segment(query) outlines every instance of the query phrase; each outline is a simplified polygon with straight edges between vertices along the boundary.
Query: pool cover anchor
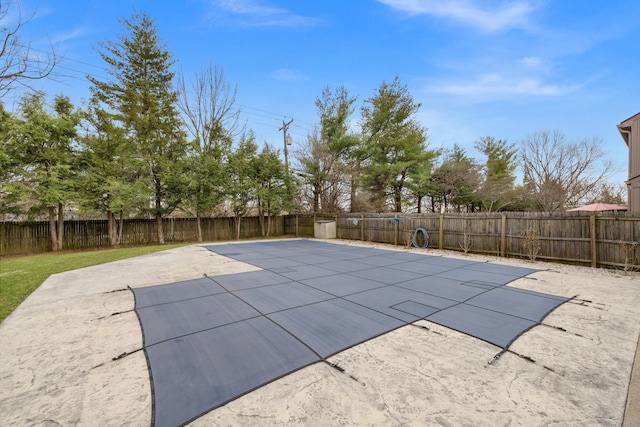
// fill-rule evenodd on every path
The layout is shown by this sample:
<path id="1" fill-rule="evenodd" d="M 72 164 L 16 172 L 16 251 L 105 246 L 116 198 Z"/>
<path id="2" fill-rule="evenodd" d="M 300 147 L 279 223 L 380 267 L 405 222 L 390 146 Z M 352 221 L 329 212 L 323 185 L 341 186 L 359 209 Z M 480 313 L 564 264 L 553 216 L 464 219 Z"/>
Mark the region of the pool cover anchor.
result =
<path id="1" fill-rule="evenodd" d="M 570 332 L 566 329 L 562 327 L 557 326 L 544 323 L 540 323 L 540 325 L 544 326 L 564 332 L 574 335 L 578 337 L 585 338 L 593 341 L 593 339 L 591 338 L 586 337 L 583 335 L 577 333 L 571 332 Z"/>
<path id="2" fill-rule="evenodd" d="M 128 352 L 124 352 L 117 356 L 112 358 L 111 360 L 114 361 L 119 360 L 130 355 L 138 352 L 143 350 L 143 348 L 141 348 Z"/>
<path id="3" fill-rule="evenodd" d="M 414 323 L 409 324 L 409 325 L 425 330 L 439 335 L 443 336 L 445 335 L 440 332 L 436 331 L 426 326 L 414 324 Z"/>
<path id="4" fill-rule="evenodd" d="M 363 386 L 366 386 L 366 384 L 358 379 L 352 375 L 348 374 L 345 369 L 336 364 L 332 363 L 325 359 L 321 360 L 326 364 L 342 373 L 346 375 L 351 379 L 357 382 Z"/>
<path id="5" fill-rule="evenodd" d="M 534 364 L 538 364 L 535 359 L 529 356 L 518 353 L 508 348 L 504 348 L 490 360 L 487 364 L 490 365 L 499 360 L 504 353 L 509 353 L 514 355 L 529 362 Z M 560 373 L 556 371 L 552 368 L 545 365 L 540 365 L 545 369 L 564 377 L 564 374 Z"/>
<path id="6" fill-rule="evenodd" d="M 505 353 L 509 353 L 517 356 L 531 363 L 537 363 L 534 359 L 529 356 L 523 355 L 507 348 L 504 348 L 491 359 L 487 364 L 490 365 L 499 360 Z"/>
<path id="7" fill-rule="evenodd" d="M 143 350 L 143 348 L 141 348 L 128 352 L 124 352 L 117 356 L 111 358 L 111 361 L 116 361 L 124 358 L 130 355 L 138 352 Z M 108 362 L 104 362 L 99 364 L 92 367 L 91 370 L 98 368 L 105 365 Z"/>

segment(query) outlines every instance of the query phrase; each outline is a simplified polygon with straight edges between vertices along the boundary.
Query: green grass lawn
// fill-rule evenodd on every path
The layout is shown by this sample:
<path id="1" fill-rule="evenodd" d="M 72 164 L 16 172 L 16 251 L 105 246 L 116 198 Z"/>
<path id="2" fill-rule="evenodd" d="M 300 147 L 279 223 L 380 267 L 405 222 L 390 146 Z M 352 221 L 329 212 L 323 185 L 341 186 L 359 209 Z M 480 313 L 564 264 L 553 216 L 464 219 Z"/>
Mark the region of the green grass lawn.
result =
<path id="1" fill-rule="evenodd" d="M 112 249 L 83 252 L 72 252 L 52 253 L 20 257 L 0 258 L 0 323 L 52 274 L 119 260 L 183 246 L 184 244 L 166 245 Z"/>

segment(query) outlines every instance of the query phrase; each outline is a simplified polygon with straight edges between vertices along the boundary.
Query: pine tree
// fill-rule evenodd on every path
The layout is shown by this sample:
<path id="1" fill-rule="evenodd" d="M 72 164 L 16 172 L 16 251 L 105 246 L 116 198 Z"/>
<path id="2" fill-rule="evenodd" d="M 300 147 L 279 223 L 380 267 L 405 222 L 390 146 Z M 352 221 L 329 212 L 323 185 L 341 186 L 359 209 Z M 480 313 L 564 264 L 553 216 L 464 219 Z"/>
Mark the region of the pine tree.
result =
<path id="1" fill-rule="evenodd" d="M 139 176 L 145 179 L 152 203 L 147 210 L 156 219 L 159 243 L 165 243 L 162 222 L 163 217 L 173 212 L 182 199 L 186 182 L 184 174 L 184 163 L 186 148 L 186 139 L 177 109 L 178 96 L 172 85 L 174 76 L 171 67 L 174 63 L 172 56 L 160 39 L 152 19 L 145 13 L 135 13 L 128 19 L 120 19 L 124 33 L 115 41 L 100 42 L 98 52 L 106 64 L 111 79 L 105 81 L 89 76 L 92 86 L 92 96 L 104 106 L 104 111 L 108 112 L 133 145 L 132 156 L 145 167 L 139 171 Z"/>
<path id="2" fill-rule="evenodd" d="M 490 212 L 499 210 L 512 203 L 516 200 L 514 187 L 515 179 L 515 171 L 517 167 L 517 150 L 513 144 L 510 144 L 505 140 L 496 139 L 490 136 L 486 136 L 475 142 L 474 147 L 486 156 L 486 161 L 482 168 L 483 176 L 482 182 L 478 191 L 480 200 L 484 209 Z"/>
<path id="3" fill-rule="evenodd" d="M 52 250 L 56 251 L 63 249 L 64 207 L 72 201 L 75 193 L 76 157 L 74 146 L 79 120 L 79 115 L 67 97 L 55 96 L 52 113 L 47 110 L 42 93 L 24 96 L 21 102 L 21 118 L 15 121 L 9 132 L 8 154 L 14 163 L 15 180 L 9 184 L 9 190 L 18 199 L 32 204 L 29 214 L 36 215 L 43 209 L 48 212 Z"/>
<path id="4" fill-rule="evenodd" d="M 423 163 L 434 155 L 426 150 L 426 130 L 414 117 L 421 104 L 415 103 L 406 86 L 397 77 L 390 83 L 382 82 L 374 96 L 366 100 L 361 110 L 362 121 L 363 141 L 360 150 L 363 172 L 362 178 L 364 187 L 369 190 L 376 209 L 381 212 L 388 210 L 389 198 L 396 213 L 402 211 L 403 194 L 410 171 L 419 163 Z"/>
<path id="5" fill-rule="evenodd" d="M 248 214 L 252 204 L 255 200 L 258 187 L 255 166 L 258 148 L 253 133 L 249 132 L 248 134 L 242 136 L 236 149 L 230 153 L 226 167 L 229 178 L 227 191 L 230 207 L 234 215 L 236 239 L 240 239 L 241 222 L 242 218 Z"/>
<path id="6" fill-rule="evenodd" d="M 271 231 L 272 218 L 279 214 L 284 210 L 287 197 L 286 173 L 285 166 L 280 158 L 280 153 L 266 143 L 261 152 L 253 159 L 253 170 L 255 175 L 256 193 L 256 199 L 262 234 L 264 236 L 269 236 Z M 265 216 L 267 220 L 266 227 L 264 222 Z"/>
<path id="7" fill-rule="evenodd" d="M 147 186 L 141 176 L 144 165 L 135 155 L 135 147 L 130 139 L 126 138 L 125 130 L 113 121 L 113 116 L 100 108 L 96 98 L 92 98 L 85 115 L 86 134 L 80 139 L 82 146 L 81 158 L 82 170 L 80 204 L 83 209 L 105 213 L 107 217 L 109 243 L 114 247 L 121 243 L 124 217 L 141 210 L 150 196 Z"/>

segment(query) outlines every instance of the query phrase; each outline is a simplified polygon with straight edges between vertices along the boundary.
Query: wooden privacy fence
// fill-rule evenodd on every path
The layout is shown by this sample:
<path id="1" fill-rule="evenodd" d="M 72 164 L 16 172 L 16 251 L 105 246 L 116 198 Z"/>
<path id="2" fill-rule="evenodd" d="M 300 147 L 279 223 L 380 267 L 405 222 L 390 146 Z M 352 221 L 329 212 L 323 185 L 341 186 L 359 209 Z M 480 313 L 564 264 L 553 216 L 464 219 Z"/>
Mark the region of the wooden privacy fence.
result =
<path id="1" fill-rule="evenodd" d="M 27 223 L 11 222 L 0 222 L 0 256 L 40 253 L 50 251 L 51 245 L 48 221 Z M 108 225 L 106 220 L 65 220 L 63 250 L 75 250 L 110 247 L 108 236 Z M 122 246 L 150 245 L 158 243 L 156 219 L 127 219 L 123 221 Z M 192 218 L 167 218 L 163 222 L 165 242 L 197 242 L 197 227 L 196 220 Z M 203 241 L 235 240 L 235 231 L 234 218 L 230 217 L 200 219 Z M 240 239 L 260 237 L 262 233 L 258 217 L 248 217 L 241 220 Z M 283 217 L 277 217 L 272 220 L 270 236 L 279 236 L 283 235 Z"/>
<path id="2" fill-rule="evenodd" d="M 416 229 L 421 228 L 428 234 L 429 248 L 463 251 L 507 257 L 528 258 L 534 249 L 538 259 L 602 267 L 640 268 L 640 216 L 625 213 L 609 214 L 569 213 L 551 214 L 507 212 L 503 213 L 460 214 L 373 214 L 369 213 L 345 214 L 297 214 L 273 218 L 270 236 L 292 235 L 302 237 L 313 237 L 315 220 L 335 220 L 337 238 L 376 242 L 407 246 L 411 244 Z M 48 222 L 23 223 L 0 222 L 0 255 L 13 255 L 39 253 L 51 250 Z M 64 249 L 109 248 L 106 220 L 75 220 L 65 222 Z M 154 244 L 158 243 L 155 220 L 129 219 L 124 222 L 122 246 Z M 170 218 L 164 220 L 165 242 L 196 242 L 196 220 L 189 218 Z M 204 241 L 233 240 L 235 236 L 234 218 L 202 218 L 201 223 Z M 263 236 L 258 217 L 242 218 L 240 238 L 245 239 Z"/>
<path id="3" fill-rule="evenodd" d="M 367 213 L 330 215 L 326 214 L 295 215 L 286 217 L 284 223 L 285 233 L 306 237 L 313 237 L 313 223 L 318 220 L 335 220 L 337 238 L 377 242 L 399 245 L 411 245 L 415 231 L 419 227 L 428 232 L 429 248 L 463 251 L 507 257 L 532 258 L 597 267 L 640 268 L 640 216 L 623 213 L 610 214 L 602 213 L 564 213 L 552 214 L 509 212 L 503 213 L 459 214 L 375 214 Z"/>

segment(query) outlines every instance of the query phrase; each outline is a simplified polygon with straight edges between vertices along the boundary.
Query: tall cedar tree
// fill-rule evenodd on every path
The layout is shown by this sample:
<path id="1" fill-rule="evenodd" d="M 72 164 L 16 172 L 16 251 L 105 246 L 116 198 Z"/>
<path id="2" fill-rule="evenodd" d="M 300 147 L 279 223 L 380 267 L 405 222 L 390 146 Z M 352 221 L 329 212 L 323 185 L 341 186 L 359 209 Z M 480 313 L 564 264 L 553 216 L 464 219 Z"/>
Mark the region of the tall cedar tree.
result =
<path id="1" fill-rule="evenodd" d="M 120 19 L 124 33 L 115 41 L 100 42 L 98 52 L 107 65 L 106 70 L 112 79 L 103 81 L 88 75 L 92 85 L 92 96 L 99 100 L 114 119 L 125 131 L 126 138 L 130 139 L 134 147 L 133 156 L 143 162 L 144 168 L 139 175 L 145 178 L 152 203 L 148 210 L 156 220 L 159 243 L 165 243 L 162 222 L 163 217 L 173 212 L 181 201 L 186 183 L 184 175 L 184 163 L 186 148 L 186 138 L 177 109 L 178 94 L 171 85 L 175 74 L 170 70 L 173 64 L 172 55 L 161 42 L 155 24 L 147 14 L 134 12 L 130 19 Z"/>
<path id="2" fill-rule="evenodd" d="M 433 166 L 434 158 L 429 158 L 417 164 L 409 172 L 409 179 L 407 182 L 406 187 L 409 194 L 415 202 L 417 213 L 422 213 L 423 200 L 431 194 L 433 194 L 434 189 L 432 180 Z M 435 157 L 438 153 L 434 152 Z"/>
<path id="3" fill-rule="evenodd" d="M 268 144 L 265 144 L 261 151 L 253 160 L 253 170 L 255 175 L 256 193 L 256 199 L 262 234 L 264 236 L 270 236 L 271 230 L 272 218 L 281 213 L 286 208 L 287 194 L 287 179 L 285 166 L 280 158 L 280 153 Z M 265 216 L 268 221 L 265 226 Z"/>
<path id="4" fill-rule="evenodd" d="M 366 100 L 361 110 L 363 139 L 359 152 L 362 164 L 362 180 L 365 187 L 370 192 L 374 206 L 379 212 L 388 210 L 389 198 L 395 212 L 402 212 L 403 193 L 410 171 L 433 155 L 426 150 L 426 131 L 414 117 L 421 104 L 415 103 L 406 85 L 402 85 L 397 75 L 391 83 L 383 81 L 373 97 Z"/>
<path id="5" fill-rule="evenodd" d="M 256 200 L 256 192 L 258 187 L 256 173 L 254 165 L 256 161 L 258 147 L 255 141 L 254 133 L 250 132 L 242 136 L 235 150 L 230 153 L 228 159 L 226 166 L 229 179 L 228 184 L 228 192 L 230 208 L 234 215 L 234 220 L 236 235 L 236 240 L 240 239 L 241 224 L 242 218 L 250 212 L 252 203 Z"/>
<path id="6" fill-rule="evenodd" d="M 82 144 L 81 161 L 83 171 L 81 182 L 80 205 L 84 210 L 101 212 L 107 214 L 108 234 L 110 244 L 115 247 L 121 243 L 124 217 L 132 212 L 141 210 L 149 198 L 146 184 L 140 173 L 145 169 L 143 163 L 135 154 L 135 147 L 131 139 L 127 138 L 125 130 L 113 121 L 113 116 L 101 108 L 96 98 L 93 96 L 86 110 L 84 124 L 87 133 L 80 139 Z"/>
<path id="7" fill-rule="evenodd" d="M 24 97 L 21 103 L 21 119 L 16 120 L 9 133 L 9 157 L 14 163 L 13 171 L 17 179 L 9 183 L 10 191 L 20 200 L 33 203 L 30 210 L 32 214 L 39 214 L 42 208 L 48 211 L 52 251 L 63 250 L 64 208 L 75 195 L 76 156 L 73 148 L 79 122 L 79 115 L 67 97 L 55 96 L 52 114 L 46 109 L 43 94 L 32 94 Z"/>

